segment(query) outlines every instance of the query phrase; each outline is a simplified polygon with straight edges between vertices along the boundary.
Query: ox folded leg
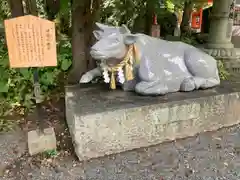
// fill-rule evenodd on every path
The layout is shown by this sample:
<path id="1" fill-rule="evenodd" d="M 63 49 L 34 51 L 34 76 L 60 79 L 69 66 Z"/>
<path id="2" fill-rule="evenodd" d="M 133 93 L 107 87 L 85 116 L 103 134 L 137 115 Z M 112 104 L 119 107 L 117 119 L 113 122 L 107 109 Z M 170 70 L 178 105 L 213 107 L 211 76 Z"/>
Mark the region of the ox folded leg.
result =
<path id="1" fill-rule="evenodd" d="M 199 88 L 204 89 L 211 88 L 216 86 L 219 85 L 220 81 L 218 78 L 210 78 L 206 79 L 198 77 L 194 77 L 194 78 L 196 89 L 201 89 Z"/>
<path id="2" fill-rule="evenodd" d="M 136 92 L 143 95 L 163 95 L 167 93 L 168 93 L 169 89 L 166 85 L 162 84 L 158 81 L 149 82 L 143 81 L 139 83 L 138 83 L 135 88 L 135 92 Z"/>
<path id="3" fill-rule="evenodd" d="M 170 79 L 172 80 L 167 80 L 163 82 L 162 80 L 153 81 L 151 82 L 143 81 L 137 84 L 135 88 L 135 91 L 140 94 L 147 95 L 164 95 L 168 93 L 171 93 L 179 91 L 181 83 L 182 82 L 178 80 L 180 79 L 173 79 L 175 80 Z"/>
<path id="4" fill-rule="evenodd" d="M 216 86 L 220 84 L 220 79 L 217 65 L 217 61 L 211 56 L 202 51 L 193 48 L 189 48 L 189 49 L 185 51 L 184 56 L 185 63 L 189 71 L 193 77 L 193 78 L 195 85 L 195 89 L 199 89 L 200 88 L 204 89 L 209 88 Z"/>
<path id="5" fill-rule="evenodd" d="M 187 92 L 192 91 L 196 89 L 205 89 L 213 87 L 218 85 L 219 83 L 219 79 L 217 78 L 211 78 L 207 79 L 199 77 L 191 77 L 184 79 L 184 80 L 181 85 L 180 88 L 181 91 L 183 91 Z"/>
<path id="6" fill-rule="evenodd" d="M 192 90 L 196 89 L 194 78 L 195 77 L 190 77 L 185 79 L 184 79 L 180 86 L 180 91 L 189 92 L 190 91 L 194 91 Z"/>

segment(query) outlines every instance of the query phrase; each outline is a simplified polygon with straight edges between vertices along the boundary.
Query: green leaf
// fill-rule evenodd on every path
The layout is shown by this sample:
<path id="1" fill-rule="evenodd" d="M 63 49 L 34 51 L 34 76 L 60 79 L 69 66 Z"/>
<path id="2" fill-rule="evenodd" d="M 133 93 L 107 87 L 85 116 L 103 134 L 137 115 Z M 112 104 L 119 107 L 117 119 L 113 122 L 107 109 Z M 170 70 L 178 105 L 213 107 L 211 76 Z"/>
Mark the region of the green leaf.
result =
<path id="1" fill-rule="evenodd" d="M 9 87 L 7 82 L 3 81 L 0 81 L 0 92 L 3 93 L 8 92 Z"/>
<path id="2" fill-rule="evenodd" d="M 63 62 L 62 60 L 61 68 L 63 71 L 67 71 L 71 66 L 72 64 L 71 60 L 67 59 L 66 58 Z"/>
<path id="3" fill-rule="evenodd" d="M 61 1 L 59 14 L 62 14 L 63 15 L 68 13 L 69 11 L 69 2 L 71 1 L 67 0 L 61 0 L 60 3 Z"/>
<path id="4" fill-rule="evenodd" d="M 55 74 L 52 72 L 46 72 L 48 71 L 44 72 L 44 73 L 40 78 L 40 82 L 43 84 L 49 86 L 47 85 L 52 85 L 54 82 L 55 78 Z"/>
<path id="5" fill-rule="evenodd" d="M 8 56 L 4 54 L 5 55 L 0 56 L 0 66 L 4 67 L 8 67 L 9 63 L 9 61 Z"/>
<path id="6" fill-rule="evenodd" d="M 32 73 L 30 69 L 26 68 L 23 68 L 19 69 L 19 71 L 21 74 L 26 80 L 30 80 L 32 75 Z"/>
<path id="7" fill-rule="evenodd" d="M 32 108 L 31 107 L 33 103 L 32 100 L 33 98 L 33 94 L 31 93 L 27 93 L 26 95 L 25 93 L 25 97 L 24 100 L 23 105 L 28 108 Z"/>
<path id="8" fill-rule="evenodd" d="M 5 68 L 1 67 L 0 68 L 0 80 L 4 80 L 9 78 L 9 76 L 8 72 Z"/>

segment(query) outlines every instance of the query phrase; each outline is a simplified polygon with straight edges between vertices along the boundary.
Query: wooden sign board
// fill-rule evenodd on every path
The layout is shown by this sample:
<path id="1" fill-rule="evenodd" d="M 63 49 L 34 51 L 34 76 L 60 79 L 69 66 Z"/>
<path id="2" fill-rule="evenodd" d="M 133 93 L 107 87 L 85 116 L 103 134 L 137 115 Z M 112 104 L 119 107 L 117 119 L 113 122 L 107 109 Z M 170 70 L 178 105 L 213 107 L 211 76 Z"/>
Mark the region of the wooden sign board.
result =
<path id="1" fill-rule="evenodd" d="M 40 67 L 53 66 L 57 66 L 56 38 L 55 31 L 55 23 L 32 15 L 28 15 L 26 16 L 18 17 L 13 19 L 5 20 L 5 29 L 7 44 L 10 63 L 10 67 L 14 68 L 31 67 Z"/>

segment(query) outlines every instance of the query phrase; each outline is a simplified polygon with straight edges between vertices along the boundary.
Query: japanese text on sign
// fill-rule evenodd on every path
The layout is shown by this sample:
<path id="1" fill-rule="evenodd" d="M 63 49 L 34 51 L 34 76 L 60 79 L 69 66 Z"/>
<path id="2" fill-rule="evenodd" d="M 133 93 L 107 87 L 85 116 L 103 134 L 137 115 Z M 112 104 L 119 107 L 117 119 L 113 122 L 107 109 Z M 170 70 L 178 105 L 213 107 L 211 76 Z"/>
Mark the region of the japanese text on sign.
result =
<path id="1" fill-rule="evenodd" d="M 57 66 L 56 44 L 55 31 L 55 26 L 53 22 L 46 20 L 31 15 L 16 18 L 5 21 L 5 27 L 7 43 L 10 63 L 10 66 L 15 68 L 19 67 L 34 67 Z"/>

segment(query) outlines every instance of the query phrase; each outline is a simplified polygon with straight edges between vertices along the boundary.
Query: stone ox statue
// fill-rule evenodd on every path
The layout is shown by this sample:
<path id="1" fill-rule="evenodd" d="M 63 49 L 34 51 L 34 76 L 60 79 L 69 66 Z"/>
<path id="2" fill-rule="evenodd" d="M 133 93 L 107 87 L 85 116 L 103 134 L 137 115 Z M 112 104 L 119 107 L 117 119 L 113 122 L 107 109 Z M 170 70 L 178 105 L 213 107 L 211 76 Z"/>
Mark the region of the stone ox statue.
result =
<path id="1" fill-rule="evenodd" d="M 220 80 L 216 61 L 213 57 L 198 49 L 192 46 L 182 42 L 171 42 L 148 36 L 144 34 L 131 34 L 130 30 L 125 26 L 117 27 L 109 26 L 98 23 L 97 24 L 100 30 L 92 32 L 98 41 L 91 48 L 90 54 L 100 65 L 96 68 L 84 74 L 80 79 L 80 83 L 87 83 L 97 76 L 103 76 L 106 83 L 110 83 L 112 89 L 116 89 L 116 82 L 120 83 L 124 91 L 134 91 L 143 95 L 162 95 L 169 93 L 180 91 L 184 91 L 186 92 L 201 89 L 211 88 L 220 84 Z"/>

